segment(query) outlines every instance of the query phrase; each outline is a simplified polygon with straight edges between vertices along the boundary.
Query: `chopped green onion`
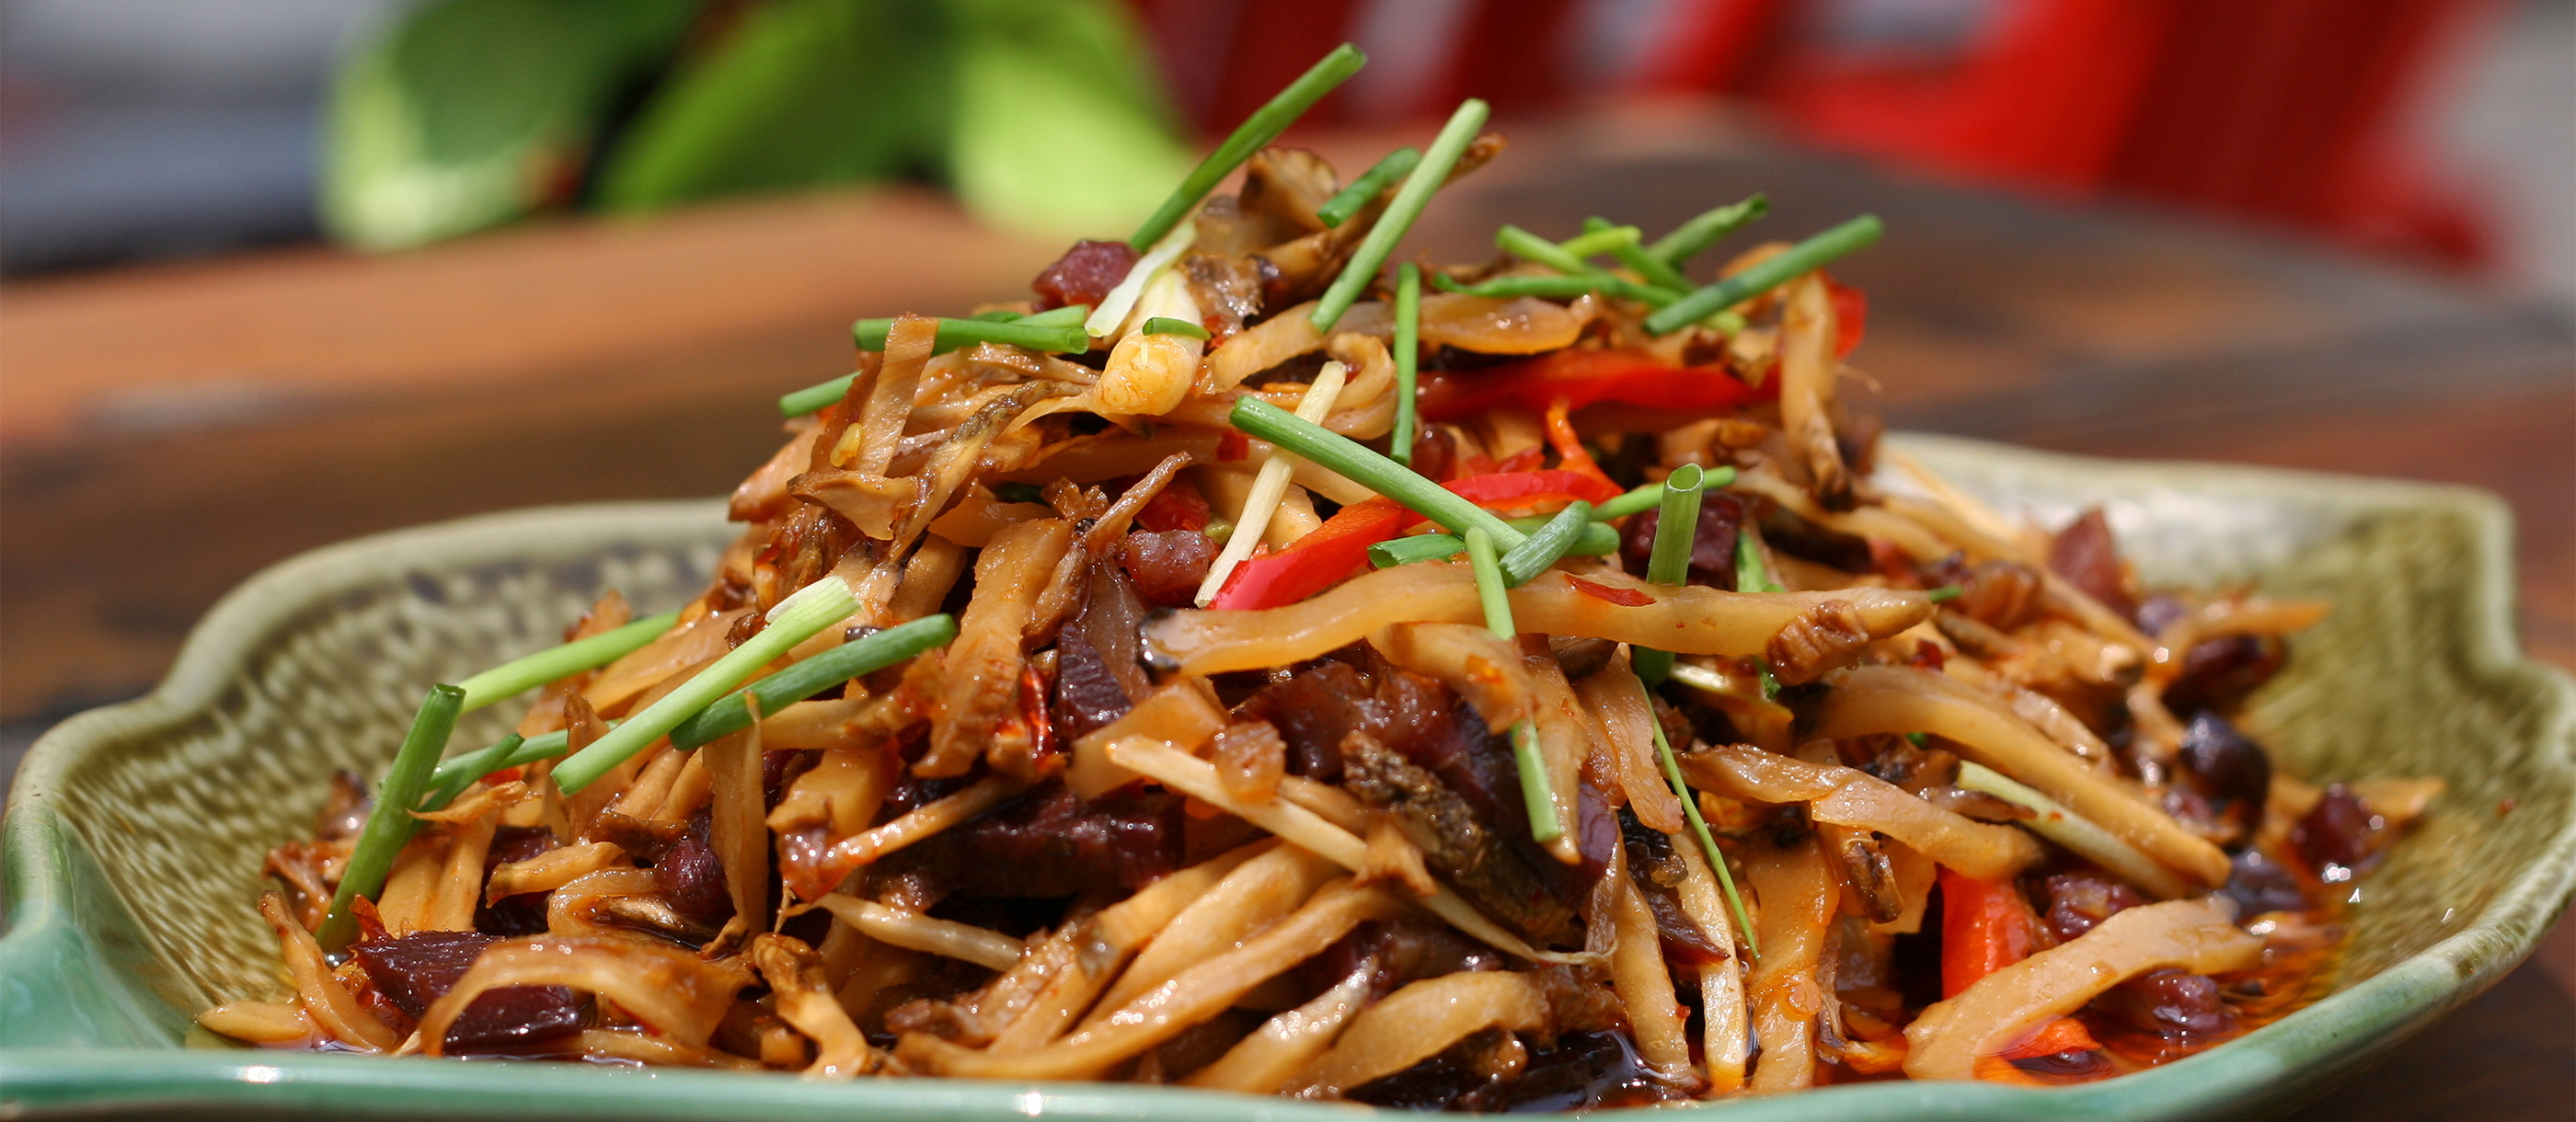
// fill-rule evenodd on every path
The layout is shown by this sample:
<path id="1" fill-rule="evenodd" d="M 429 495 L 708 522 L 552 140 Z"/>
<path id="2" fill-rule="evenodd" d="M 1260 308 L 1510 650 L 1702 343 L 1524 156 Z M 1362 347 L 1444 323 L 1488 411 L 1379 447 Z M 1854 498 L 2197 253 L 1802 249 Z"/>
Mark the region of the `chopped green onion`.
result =
<path id="1" fill-rule="evenodd" d="M 441 762 L 434 771 L 426 793 L 417 805 L 418 812 L 442 810 L 466 789 L 484 777 L 506 768 L 561 754 L 568 746 L 568 733 L 558 730 L 530 740 L 513 733 L 487 747 Z"/>
<path id="2" fill-rule="evenodd" d="M 1919 732 L 1909 732 L 1901 735 L 1911 745 L 1918 748 L 1924 747 L 1927 742 L 1926 734 Z"/>
<path id="3" fill-rule="evenodd" d="M 1425 208 L 1432 194 L 1441 188 L 1489 115 L 1489 106 L 1480 99 L 1469 98 L 1460 105 L 1427 150 L 1420 164 L 1409 175 L 1309 317 L 1317 332 L 1327 332 L 1370 285 L 1396 246 Z"/>
<path id="4" fill-rule="evenodd" d="M 1573 275 L 1496 277 L 1471 285 L 1463 285 L 1444 275 L 1434 275 L 1433 285 L 1445 291 L 1490 298 L 1537 297 L 1555 299 L 1574 299 L 1593 292 L 1661 307 L 1682 299 L 1680 292 L 1658 288 L 1599 271 L 1588 271 Z"/>
<path id="5" fill-rule="evenodd" d="M 430 688 L 379 789 L 360 836 L 344 868 L 319 936 L 326 949 L 336 950 L 349 944 L 354 934 L 355 918 L 350 908 L 354 898 L 379 894 L 396 856 L 413 828 L 411 814 L 433 773 L 462 708 L 466 691 L 454 685 L 438 684 Z"/>
<path id="6" fill-rule="evenodd" d="M 1594 525 L 1590 518 L 1591 505 L 1587 502 L 1579 500 L 1570 504 L 1501 558 L 1500 567 L 1507 586 L 1516 587 L 1534 578 L 1568 553 L 1585 531 Z"/>
<path id="7" fill-rule="evenodd" d="M 800 661 L 720 700 L 674 727 L 668 735 L 673 746 L 687 751 L 749 726 L 751 713 L 744 699 L 746 694 L 758 701 L 760 713 L 771 714 L 835 685 L 900 662 L 952 640 L 957 632 L 952 616 L 937 614 L 879 631 Z"/>
<path id="8" fill-rule="evenodd" d="M 1929 590 L 1927 594 L 1929 600 L 1934 603 L 1942 603 L 1956 598 L 1962 594 L 1963 590 L 1961 586 L 1949 585 Z"/>
<path id="9" fill-rule="evenodd" d="M 1211 334 L 1204 326 L 1183 319 L 1168 317 L 1151 317 L 1142 325 L 1141 332 L 1146 335 L 1172 335 L 1204 340 L 1212 338 Z"/>
<path id="10" fill-rule="evenodd" d="M 783 395 L 779 400 L 779 407 L 783 417 L 794 418 L 817 412 L 844 398 L 858 376 L 856 372 Z"/>
<path id="11" fill-rule="evenodd" d="M 856 598 L 841 578 L 828 576 L 786 598 L 769 612 L 767 626 L 673 691 L 558 766 L 552 774 L 559 788 L 567 794 L 578 792 L 619 764 L 641 752 L 693 714 L 708 707 L 796 645 L 840 621 L 858 607 Z"/>
<path id="12" fill-rule="evenodd" d="M 1677 585 L 1686 584 L 1707 477 L 1697 464 L 1686 464 L 1672 471 L 1663 482 L 1659 518 L 1648 562 L 1646 580 L 1656 584 Z M 1670 652 L 1644 648 L 1632 648 L 1632 660 L 1639 678 L 1651 688 L 1669 676 L 1674 657 Z"/>
<path id="13" fill-rule="evenodd" d="M 1749 529 L 1740 529 L 1736 545 L 1736 591 L 1776 593 L 1786 590 L 1769 579 L 1760 552 Z"/>
<path id="14" fill-rule="evenodd" d="M 1024 318 L 1022 314 L 1005 309 L 996 309 L 978 313 L 966 318 L 980 321 L 993 322 L 1014 322 Z"/>
<path id="15" fill-rule="evenodd" d="M 1497 231 L 1494 241 L 1498 248 L 1521 258 L 1571 276 L 1584 276 L 1596 271 L 1577 255 L 1569 252 L 1555 243 L 1514 225 L 1506 224 Z"/>
<path id="16" fill-rule="evenodd" d="M 975 343 L 990 342 L 1019 346 L 1038 351 L 1081 352 L 1089 349 L 1089 338 L 1079 325 L 1037 321 L 1031 317 L 1007 322 L 997 322 L 978 319 L 940 318 L 934 344 L 934 353 L 942 353 Z M 852 326 L 857 348 L 864 351 L 883 351 L 893 319 L 861 319 Z"/>
<path id="17" fill-rule="evenodd" d="M 1534 722 L 1524 718 L 1511 728 L 1511 741 L 1533 839 L 1544 845 L 1563 836 L 1556 815 Z M 1466 532 L 1464 542 L 1490 631 L 1507 643 L 1517 643 L 1518 638 L 1492 536 L 1480 527 Z"/>
<path id="18" fill-rule="evenodd" d="M 1452 557 L 1464 549 L 1463 541 L 1454 534 L 1434 533 L 1407 536 L 1373 544 L 1368 552 L 1374 568 L 1388 568 L 1403 564 Z M 1616 530 L 1598 521 L 1593 521 L 1581 528 L 1572 547 L 1565 551 L 1566 556 L 1601 556 L 1618 552 L 1619 536 Z M 1514 528 L 1532 532 L 1543 528 L 1548 520 L 1541 518 L 1506 519 Z"/>
<path id="19" fill-rule="evenodd" d="M 1347 438 L 1298 417 L 1253 395 L 1238 398 L 1229 415 L 1234 427 L 1376 491 L 1439 524 L 1462 534 L 1470 528 L 1482 528 L 1506 549 L 1520 544 L 1525 535 L 1499 518 L 1411 470 Z"/>
<path id="20" fill-rule="evenodd" d="M 1128 244 L 1141 253 L 1175 227 L 1227 176 L 1364 65 L 1367 57 L 1353 45 L 1346 42 L 1324 57 L 1250 116 L 1194 169 L 1144 224 L 1128 240 Z"/>
<path id="21" fill-rule="evenodd" d="M 1421 293 L 1421 272 L 1414 262 L 1405 262 L 1399 268 L 1394 313 L 1393 344 L 1397 386 L 1396 413 L 1390 439 L 1390 453 L 1396 462 L 1409 468 L 1415 443 L 1419 352 L 1419 308 Z"/>
<path id="22" fill-rule="evenodd" d="M 1742 201 L 1712 209 L 1690 219 L 1648 247 L 1647 252 L 1678 269 L 1713 244 L 1760 217 L 1767 211 L 1767 198 L 1759 192 Z"/>
<path id="23" fill-rule="evenodd" d="M 634 621 L 606 632 L 569 642 L 512 661 L 465 679 L 459 686 L 465 692 L 461 710 L 467 713 L 568 675 L 604 666 L 652 641 L 678 620 L 678 612 L 670 612 Z"/>
<path id="24" fill-rule="evenodd" d="M 1620 249 L 1636 247 L 1641 240 L 1641 233 L 1636 226 L 1614 226 L 1599 218 L 1587 219 L 1586 233 L 1558 244 L 1560 251 L 1579 259 L 1588 258 L 1603 253 L 1617 253 Z M 1677 286 L 1678 290 L 1687 290 L 1687 283 Z"/>
<path id="25" fill-rule="evenodd" d="M 1642 485 L 1595 507 L 1592 517 L 1598 522 L 1637 514 L 1660 506 L 1664 492 L 1664 484 L 1657 482 Z M 1729 486 L 1736 480 L 1737 469 L 1729 464 L 1703 470 L 1703 490 L 1720 489 Z"/>
<path id="26" fill-rule="evenodd" d="M 1757 960 L 1760 956 L 1757 939 L 1728 867 L 1685 779 L 1679 769 L 1676 758 L 1660 719 L 1654 714 L 1652 689 L 1645 689 L 1649 722 L 1661 765 L 1668 783 L 1681 803 L 1685 816 L 1720 884 L 1750 954 Z"/>
<path id="27" fill-rule="evenodd" d="M 1619 262 L 1638 274 L 1647 283 L 1678 292 L 1686 292 L 1694 287 L 1680 270 L 1644 248 L 1633 237 L 1605 247 Z M 1594 236 L 1634 230 L 1636 227 L 1612 227 L 1605 218 L 1586 219 L 1586 236 L 1564 244 L 1571 252 L 1578 243 Z"/>
<path id="28" fill-rule="evenodd" d="M 1406 145 L 1391 152 L 1319 207 L 1316 213 L 1319 220 L 1328 228 L 1337 227 L 1357 213 L 1393 183 L 1409 174 L 1420 161 L 1421 151 Z"/>
<path id="29" fill-rule="evenodd" d="M 1843 256 L 1876 243 L 1884 228 L 1877 216 L 1865 214 L 1812 237 L 1741 272 L 1698 289 L 1648 316 L 1643 325 L 1652 334 L 1665 335 L 1732 307 Z"/>

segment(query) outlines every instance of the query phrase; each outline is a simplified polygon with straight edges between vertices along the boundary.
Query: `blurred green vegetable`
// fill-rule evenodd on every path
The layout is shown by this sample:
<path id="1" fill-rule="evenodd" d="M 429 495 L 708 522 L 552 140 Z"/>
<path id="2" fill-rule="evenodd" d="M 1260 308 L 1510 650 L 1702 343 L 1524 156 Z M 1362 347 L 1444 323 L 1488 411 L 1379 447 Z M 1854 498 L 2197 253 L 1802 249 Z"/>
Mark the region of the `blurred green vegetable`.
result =
<path id="1" fill-rule="evenodd" d="M 419 245 L 566 205 L 629 213 L 659 210 L 706 198 L 914 178 L 943 182 L 984 221 L 1050 235 L 1111 233 L 1137 223 L 1189 165 L 1189 155 L 1126 7 L 1114 0 L 429 0 L 411 8 L 345 59 L 331 95 L 322 191 L 325 224 L 340 240 L 376 250 Z"/>

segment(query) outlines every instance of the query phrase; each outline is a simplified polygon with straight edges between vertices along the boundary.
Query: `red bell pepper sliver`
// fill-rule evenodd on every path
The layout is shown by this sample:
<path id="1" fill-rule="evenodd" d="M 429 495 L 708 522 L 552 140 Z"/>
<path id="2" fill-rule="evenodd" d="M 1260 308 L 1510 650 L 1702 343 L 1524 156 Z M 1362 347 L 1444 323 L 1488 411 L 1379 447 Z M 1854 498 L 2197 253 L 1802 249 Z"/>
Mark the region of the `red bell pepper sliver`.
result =
<path id="1" fill-rule="evenodd" d="M 1201 492 L 1185 480 L 1174 479 L 1137 511 L 1135 518 L 1137 524 L 1148 531 L 1163 532 L 1178 530 L 1204 530 L 1210 521 L 1211 508 Z"/>
<path id="2" fill-rule="evenodd" d="M 1860 343 L 1865 330 L 1868 307 L 1866 295 L 1862 290 L 1835 282 L 1830 276 L 1824 276 L 1836 318 L 1837 332 L 1836 359 L 1847 357 Z"/>
<path id="3" fill-rule="evenodd" d="M 2078 1019 L 2061 1016 L 2045 1024 L 2027 1039 L 2005 1050 L 2000 1057 L 2008 1061 L 2058 1055 L 2067 1052 L 2100 1050 L 2102 1046 Z"/>
<path id="4" fill-rule="evenodd" d="M 1653 597 L 1639 590 L 1615 588 L 1575 577 L 1568 576 L 1568 580 L 1577 592 L 1619 606 L 1637 607 L 1656 603 Z"/>
<path id="5" fill-rule="evenodd" d="M 1942 895 L 1941 968 L 1943 998 L 1955 997 L 1986 975 L 2028 957 L 2037 947 L 2037 916 L 2011 880 L 1978 880 L 1943 867 L 1938 876 Z"/>
<path id="6" fill-rule="evenodd" d="M 1259 555 L 1238 565 L 1209 606 L 1216 609 L 1257 609 L 1297 603 L 1332 586 L 1366 566 L 1368 547 L 1396 536 L 1409 521 L 1419 521 L 1419 516 L 1388 499 L 1376 498 L 1345 507 L 1316 529 L 1281 551 Z"/>
<path id="7" fill-rule="evenodd" d="M 1219 462 L 1230 463 L 1242 462 L 1250 455 L 1250 437 L 1240 430 L 1228 429 L 1220 438 L 1217 450 Z"/>
<path id="8" fill-rule="evenodd" d="M 1617 486 L 1599 466 L 1582 443 L 1570 420 L 1570 399 L 1561 396 L 1551 401 L 1545 415 L 1545 428 L 1548 442 L 1559 455 L 1561 469 L 1574 471 L 1593 478 L 1613 488 Z"/>
<path id="9" fill-rule="evenodd" d="M 1569 348 L 1525 361 L 1473 371 L 1448 373 L 1424 379 L 1420 412 L 1429 421 L 1453 421 L 1479 416 L 1498 408 L 1519 408 L 1539 413 L 1561 396 L 1572 410 L 1606 400 L 1678 411 L 1703 411 L 1731 408 L 1777 398 L 1777 379 L 1766 379 L 1764 387 L 1757 390 L 1718 367 L 1674 367 L 1642 352 Z"/>
<path id="10" fill-rule="evenodd" d="M 1597 478 L 1564 468 L 1470 475 L 1442 484 L 1446 489 L 1482 507 L 1505 509 L 1543 508 L 1558 509 L 1578 499 L 1599 504 L 1624 492 L 1605 477 Z"/>

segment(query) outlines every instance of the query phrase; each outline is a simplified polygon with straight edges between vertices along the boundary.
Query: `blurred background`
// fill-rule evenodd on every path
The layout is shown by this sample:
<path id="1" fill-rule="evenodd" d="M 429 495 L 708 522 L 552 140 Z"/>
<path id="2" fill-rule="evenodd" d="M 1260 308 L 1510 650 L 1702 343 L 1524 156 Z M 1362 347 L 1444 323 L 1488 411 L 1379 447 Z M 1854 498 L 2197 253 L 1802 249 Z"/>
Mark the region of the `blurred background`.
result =
<path id="1" fill-rule="evenodd" d="M 2515 508 L 2522 633 L 2538 658 L 2576 664 L 2576 0 L 0 0 L 0 778 L 49 723 L 147 690 L 215 599 L 261 566 L 339 538 L 510 506 L 720 494 L 776 444 L 775 393 L 847 372 L 850 319 L 1015 298 L 1071 236 L 1122 236 L 1205 147 L 1336 43 L 1356 41 L 1372 62 L 1289 135 L 1352 175 L 1395 145 L 1421 144 L 1461 96 L 1488 98 L 1513 151 L 1441 193 L 1407 245 L 1440 261 L 1483 257 L 1501 222 L 1564 238 L 1593 214 L 1659 231 L 1709 206 L 1763 190 L 1774 205 L 1757 236 L 1794 239 L 1865 210 L 1887 219 L 1885 242 L 1835 269 L 1871 297 L 1865 367 L 1889 424 L 2103 455 L 2220 460 L 2446 481 L 2496 490 Z M 2576 1089 L 2576 929 L 2562 924 L 2536 960 L 2383 1070 L 2314 1109 L 2340 1121 L 2443 1116 L 2562 1119 Z"/>

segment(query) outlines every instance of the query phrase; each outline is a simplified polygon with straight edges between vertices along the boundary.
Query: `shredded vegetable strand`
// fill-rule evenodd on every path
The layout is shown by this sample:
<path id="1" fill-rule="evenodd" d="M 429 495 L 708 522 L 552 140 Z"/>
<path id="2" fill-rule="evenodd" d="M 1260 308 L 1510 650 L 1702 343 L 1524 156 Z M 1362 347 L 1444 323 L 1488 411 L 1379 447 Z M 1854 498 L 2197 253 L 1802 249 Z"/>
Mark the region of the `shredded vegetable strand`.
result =
<path id="1" fill-rule="evenodd" d="M 1255 480 L 1234 523 L 1232 532 L 1195 596 L 1201 607 L 1213 601 L 1237 566 L 1252 556 L 1277 510 L 1295 467 L 1294 453 L 1284 448 L 1275 448 L 1258 469 Z M 1348 368 L 1338 361 L 1328 361 L 1300 402 L 1294 419 L 1317 425 L 1328 415 L 1345 382 Z M 1243 402 L 1259 401 L 1248 397 Z"/>
<path id="2" fill-rule="evenodd" d="M 1379 270 L 1438 189 L 1444 185 L 1454 167 L 1489 116 L 1489 106 L 1480 99 L 1469 98 L 1458 107 L 1350 259 L 1339 276 L 1320 298 L 1309 318 L 1319 332 L 1330 331 L 1365 290 L 1375 282 Z"/>

